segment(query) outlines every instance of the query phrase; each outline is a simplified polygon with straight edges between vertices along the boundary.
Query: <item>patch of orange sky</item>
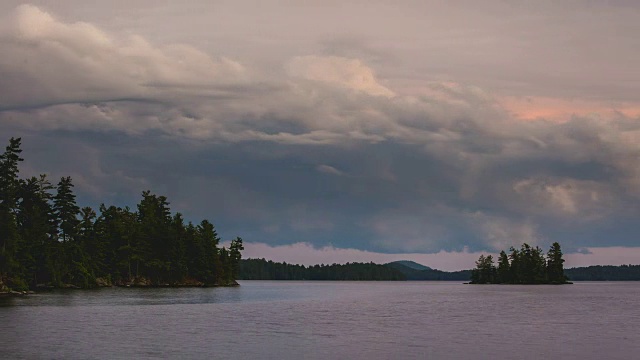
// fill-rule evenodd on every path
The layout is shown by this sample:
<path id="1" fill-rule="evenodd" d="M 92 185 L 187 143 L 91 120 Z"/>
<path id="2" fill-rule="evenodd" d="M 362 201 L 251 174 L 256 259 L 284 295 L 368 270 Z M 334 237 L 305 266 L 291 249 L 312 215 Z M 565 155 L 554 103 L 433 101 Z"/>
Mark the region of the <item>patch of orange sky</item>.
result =
<path id="1" fill-rule="evenodd" d="M 556 98 L 539 96 L 506 96 L 480 90 L 480 88 L 476 88 L 477 95 L 484 94 L 488 100 L 494 102 L 516 119 L 525 120 L 537 120 L 541 119 L 560 122 L 568 121 L 575 117 L 598 117 L 602 119 L 612 119 L 621 117 L 640 118 L 640 103 L 604 101 Z M 453 95 L 442 89 L 448 89 L 454 93 L 465 87 L 458 83 L 450 81 L 435 82 L 427 86 L 409 81 L 401 81 L 396 84 L 407 94 L 426 96 L 434 99 L 453 102 L 457 101 Z M 475 87 L 466 87 L 467 90 Z"/>
<path id="2" fill-rule="evenodd" d="M 567 121 L 576 116 L 595 116 L 605 119 L 611 119 L 622 116 L 634 118 L 640 116 L 640 104 L 626 103 L 607 104 L 602 102 L 581 100 L 568 100 L 555 98 L 541 97 L 511 97 L 507 96 L 495 98 L 499 103 L 503 107 L 516 118 L 524 120 L 529 120 L 544 119 L 554 121 Z"/>

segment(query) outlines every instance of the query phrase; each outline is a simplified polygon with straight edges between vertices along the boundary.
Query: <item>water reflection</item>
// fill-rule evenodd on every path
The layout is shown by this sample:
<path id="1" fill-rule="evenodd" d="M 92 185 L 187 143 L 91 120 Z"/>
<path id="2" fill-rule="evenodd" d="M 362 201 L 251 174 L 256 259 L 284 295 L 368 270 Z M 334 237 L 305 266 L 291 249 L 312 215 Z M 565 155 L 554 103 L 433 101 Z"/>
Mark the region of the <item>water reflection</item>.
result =
<path id="1" fill-rule="evenodd" d="M 503 358 L 538 359 L 542 357 L 570 359 L 596 358 L 627 359 L 640 352 L 640 283 L 583 283 L 570 286 L 467 286 L 456 283 L 406 282 L 401 283 L 309 282 L 243 282 L 239 288 L 143 289 L 101 289 L 93 291 L 56 291 L 25 297 L 0 299 L 0 348 L 12 358 L 79 358 L 231 358 L 316 359 L 339 358 L 363 359 L 428 358 L 454 358 L 458 359 Z"/>

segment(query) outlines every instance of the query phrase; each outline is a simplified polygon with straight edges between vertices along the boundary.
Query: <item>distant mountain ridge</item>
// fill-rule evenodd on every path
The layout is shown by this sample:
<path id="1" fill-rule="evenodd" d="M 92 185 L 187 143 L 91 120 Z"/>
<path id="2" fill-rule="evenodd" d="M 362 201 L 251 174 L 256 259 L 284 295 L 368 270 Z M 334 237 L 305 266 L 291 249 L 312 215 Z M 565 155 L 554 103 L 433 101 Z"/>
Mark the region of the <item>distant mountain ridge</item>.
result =
<path id="1" fill-rule="evenodd" d="M 386 264 L 384 265 L 397 264 L 402 265 L 412 269 L 420 271 L 427 270 L 431 270 L 433 269 L 429 267 L 410 260 L 400 260 L 398 261 L 394 261 Z"/>
<path id="2" fill-rule="evenodd" d="M 471 274 L 471 270 L 465 270 L 453 272 L 447 272 L 430 268 L 412 261 L 395 261 L 384 265 L 397 270 L 404 275 L 407 280 L 429 280 L 433 281 L 437 280 L 450 281 L 469 281 Z"/>

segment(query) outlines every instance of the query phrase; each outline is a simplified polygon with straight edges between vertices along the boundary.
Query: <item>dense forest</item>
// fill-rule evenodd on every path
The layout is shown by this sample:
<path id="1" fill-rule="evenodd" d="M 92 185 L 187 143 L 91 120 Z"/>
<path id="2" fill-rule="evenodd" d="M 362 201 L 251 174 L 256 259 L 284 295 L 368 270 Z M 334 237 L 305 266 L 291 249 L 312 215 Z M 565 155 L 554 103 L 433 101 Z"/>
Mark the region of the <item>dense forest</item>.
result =
<path id="1" fill-rule="evenodd" d="M 420 268 L 407 265 L 408 261 L 398 261 L 381 265 L 370 263 L 350 263 L 343 265 L 325 265 L 305 266 L 269 261 L 262 259 L 241 259 L 240 264 L 240 271 L 238 279 L 245 280 L 396 280 L 423 281 L 470 281 L 474 272 L 479 276 L 478 269 L 448 272 L 429 268 L 419 264 Z M 623 265 L 621 266 L 594 266 L 563 269 L 565 280 L 580 281 L 640 281 L 640 265 Z M 526 270 L 531 262 L 526 256 L 540 256 L 542 250 L 529 247 L 529 253 L 525 244 L 524 256 L 519 257 L 520 265 L 516 260 L 516 267 L 520 267 L 520 271 Z M 484 256 L 475 264 L 484 266 L 493 262 L 493 257 Z M 487 272 L 493 275 L 493 282 L 486 283 L 498 283 L 498 266 Z M 532 283 L 546 284 L 548 273 L 546 269 L 541 272 L 547 274 Z M 511 271 L 513 250 L 510 255 L 505 253 L 507 260 L 502 255 L 503 263 L 509 262 L 509 267 Z M 513 284 L 527 284 L 532 277 L 520 275 L 524 282 L 513 282 Z M 382 267 L 390 268 L 400 273 L 390 272 Z M 541 273 L 538 268 L 530 273 L 537 274 Z M 522 248 L 516 252 L 522 254 Z M 546 267 L 550 263 L 545 259 Z"/>
<path id="2" fill-rule="evenodd" d="M 482 254 L 476 262 L 476 268 L 471 271 L 471 284 L 564 284 L 569 283 L 567 278 L 564 273 L 562 253 L 559 243 L 554 242 L 551 246 L 547 253 L 546 260 L 542 250 L 538 247 L 532 247 L 526 243 L 522 245 L 520 250 L 511 247 L 509 256 L 505 251 L 500 251 L 497 267 L 494 264 L 492 255 L 484 256 Z"/>
<path id="3" fill-rule="evenodd" d="M 64 177 L 54 186 L 45 175 L 23 179 L 19 178 L 19 172 L 21 138 L 12 138 L 0 158 L 0 291 L 34 289 L 40 287 L 73 287 L 86 288 L 111 285 L 136 286 L 199 286 L 235 284 L 243 247 L 242 238 L 233 239 L 228 249 L 218 247 L 220 241 L 213 224 L 205 220 L 196 225 L 185 221 L 180 213 L 172 214 L 166 197 L 155 195 L 145 190 L 136 210 L 112 206 L 101 205 L 97 212 L 89 207 L 80 208 L 77 204 L 71 177 Z"/>
<path id="4" fill-rule="evenodd" d="M 238 279 L 247 280 L 348 280 L 359 281 L 378 280 L 382 281 L 397 280 L 406 280 L 405 276 L 398 270 L 387 266 L 371 263 L 355 263 L 324 265 L 316 265 L 307 267 L 303 265 L 297 265 L 268 261 L 264 259 L 245 259 L 240 261 L 240 270 Z"/>
<path id="5" fill-rule="evenodd" d="M 615 266 L 607 265 L 605 266 L 598 265 L 594 266 L 565 269 L 565 274 L 573 281 L 640 281 L 640 265 L 627 265 Z"/>

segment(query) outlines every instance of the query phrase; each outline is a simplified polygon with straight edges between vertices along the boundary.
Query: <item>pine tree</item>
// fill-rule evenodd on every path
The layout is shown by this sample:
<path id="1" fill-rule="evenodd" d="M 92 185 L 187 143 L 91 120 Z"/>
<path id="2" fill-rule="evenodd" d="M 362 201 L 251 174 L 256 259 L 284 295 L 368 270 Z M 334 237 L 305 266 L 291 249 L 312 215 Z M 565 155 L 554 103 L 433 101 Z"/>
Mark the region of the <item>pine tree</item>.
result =
<path id="1" fill-rule="evenodd" d="M 564 259 L 562 258 L 563 254 L 559 242 L 554 242 L 551 246 L 547 253 L 547 278 L 550 283 L 559 284 L 567 282 L 567 278 L 564 274 Z"/>
<path id="2" fill-rule="evenodd" d="M 508 256 L 507 255 L 504 250 L 499 253 L 496 281 L 499 283 L 511 283 L 511 270 Z"/>
<path id="3" fill-rule="evenodd" d="M 476 262 L 476 268 L 472 270 L 471 283 L 476 284 L 487 284 L 496 283 L 496 270 L 493 259 L 492 255 L 485 256 L 481 254 L 479 258 Z"/>
<path id="4" fill-rule="evenodd" d="M 20 200 L 17 217 L 20 234 L 20 244 L 18 252 L 19 260 L 22 266 L 23 272 L 21 276 L 33 289 L 37 284 L 50 282 L 52 269 L 48 266 L 51 262 L 50 257 L 51 242 L 55 240 L 55 221 L 51 204 L 52 196 L 50 192 L 53 187 L 43 174 L 38 178 L 34 177 L 21 181 L 20 190 Z"/>
<path id="5" fill-rule="evenodd" d="M 142 265 L 144 265 L 144 271 L 153 282 L 165 282 L 167 280 L 171 265 L 170 257 L 171 251 L 171 217 L 169 205 L 165 196 L 157 196 L 148 191 L 142 193 L 143 198 L 138 205 L 138 212 L 140 231 L 139 238 L 139 242 L 136 246 L 140 256 Z"/>
<path id="6" fill-rule="evenodd" d="M 77 238 L 76 242 L 80 252 L 81 258 L 76 260 L 82 262 L 81 267 L 86 272 L 87 284 L 94 285 L 96 277 L 100 273 L 100 269 L 104 267 L 104 249 L 98 241 L 96 234 L 95 221 L 97 214 L 91 207 L 83 207 L 80 211 L 81 219 L 79 224 Z"/>
<path id="7" fill-rule="evenodd" d="M 143 250 L 139 246 L 140 238 L 138 229 L 139 225 L 137 213 L 131 212 L 129 208 L 121 208 L 113 206 L 107 207 L 104 204 L 99 207 L 100 212 L 100 216 L 96 219 L 95 224 L 96 241 L 98 247 L 104 249 L 104 267 L 97 272 L 98 277 L 111 277 L 114 282 L 129 281 L 135 276 L 139 276 L 139 264 L 141 260 L 141 254 Z"/>
<path id="8" fill-rule="evenodd" d="M 522 260 L 519 251 L 513 247 L 510 247 L 509 251 L 510 269 L 510 283 L 513 284 L 522 283 Z"/>
<path id="9" fill-rule="evenodd" d="M 171 266 L 171 281 L 181 281 L 188 275 L 188 268 L 186 256 L 186 229 L 183 218 L 181 213 L 177 213 L 172 217 L 171 228 L 171 248 L 170 252 Z"/>
<path id="10" fill-rule="evenodd" d="M 66 242 L 72 239 L 76 234 L 79 221 L 77 217 L 80 211 L 80 210 L 76 203 L 76 197 L 73 191 L 73 185 L 71 177 L 62 177 L 57 186 L 57 192 L 53 199 L 54 205 L 54 211 L 59 230 L 59 234 L 61 242 Z"/>
<path id="11" fill-rule="evenodd" d="M 21 138 L 11 138 L 9 144 L 6 148 L 5 152 L 0 156 L 0 287 L 2 287 L 4 281 L 8 281 L 10 286 L 24 287 L 23 283 L 12 285 L 9 278 L 13 272 L 20 272 L 20 265 L 16 259 L 17 248 L 19 241 L 19 231 L 16 216 L 18 205 L 19 180 L 18 175 L 19 171 L 18 166 L 19 162 L 24 161 L 20 156 L 21 151 L 20 147 L 21 143 Z"/>
<path id="12" fill-rule="evenodd" d="M 204 256 L 203 261 L 200 265 L 204 267 L 200 271 L 203 275 L 204 282 L 210 284 L 219 283 L 220 276 L 219 271 L 222 270 L 221 261 L 222 257 L 219 253 L 217 246 L 220 240 L 213 224 L 206 220 L 203 220 L 196 228 L 197 237 L 204 252 Z M 227 278 L 222 281 L 226 282 Z"/>
<path id="13" fill-rule="evenodd" d="M 547 282 L 547 274 L 546 261 L 544 257 L 544 252 L 540 247 L 536 246 L 537 247 L 533 248 L 531 253 L 532 261 L 533 283 L 541 284 Z"/>
<path id="14" fill-rule="evenodd" d="M 241 251 L 244 250 L 242 238 L 236 236 L 236 239 L 232 240 L 230 245 L 229 252 L 230 259 L 231 263 L 231 274 L 233 279 L 237 278 L 239 271 L 239 265 L 241 258 Z"/>

